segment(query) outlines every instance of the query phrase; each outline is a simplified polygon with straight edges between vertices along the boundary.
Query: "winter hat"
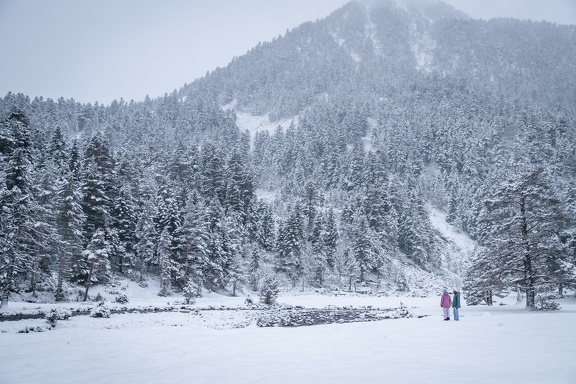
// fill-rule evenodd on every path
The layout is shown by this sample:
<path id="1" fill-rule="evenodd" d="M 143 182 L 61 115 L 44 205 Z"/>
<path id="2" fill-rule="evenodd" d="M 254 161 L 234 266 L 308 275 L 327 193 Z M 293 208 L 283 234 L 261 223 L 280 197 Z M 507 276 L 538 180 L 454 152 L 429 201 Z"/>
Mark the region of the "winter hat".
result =
<path id="1" fill-rule="evenodd" d="M 445 293 L 447 293 L 447 289 L 445 287 L 443 291 Z"/>

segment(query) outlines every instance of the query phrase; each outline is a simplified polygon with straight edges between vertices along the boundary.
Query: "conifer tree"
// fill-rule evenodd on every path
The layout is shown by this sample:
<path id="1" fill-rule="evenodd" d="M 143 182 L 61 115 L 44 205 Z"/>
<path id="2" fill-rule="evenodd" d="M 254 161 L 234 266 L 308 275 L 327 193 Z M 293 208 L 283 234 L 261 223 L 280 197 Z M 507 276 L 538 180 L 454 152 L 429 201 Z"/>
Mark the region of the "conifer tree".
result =
<path id="1" fill-rule="evenodd" d="M 155 244 L 157 236 L 153 220 L 153 210 L 151 202 L 146 202 L 143 209 L 141 210 L 135 230 L 135 235 L 137 242 L 135 245 L 135 250 L 137 257 L 137 267 L 139 274 L 139 280 L 141 283 L 144 279 L 144 271 L 145 267 L 155 263 Z"/>
<path id="2" fill-rule="evenodd" d="M 355 282 L 359 275 L 360 268 L 359 263 L 354 253 L 351 248 L 346 248 L 343 253 L 343 266 L 348 278 L 348 290 L 352 291 L 353 284 L 355 287 Z"/>
<path id="3" fill-rule="evenodd" d="M 35 296 L 37 283 L 49 280 L 52 274 L 51 270 L 55 252 L 55 247 L 57 240 L 57 235 L 55 226 L 54 195 L 56 181 L 58 177 L 58 172 L 52 160 L 47 156 L 47 152 L 41 147 L 35 151 L 34 156 L 35 160 L 32 164 L 30 175 L 30 179 L 32 195 L 32 203 L 31 210 L 32 218 L 35 224 L 32 234 L 30 252 L 34 257 L 29 274 L 31 291 Z"/>
<path id="4" fill-rule="evenodd" d="M 54 131 L 49 144 L 48 150 L 50 157 L 56 166 L 57 169 L 63 170 L 67 170 L 68 168 L 69 155 L 66 142 L 59 125 Z"/>
<path id="5" fill-rule="evenodd" d="M 156 231 L 161 234 L 165 231 L 170 243 L 165 245 L 165 250 L 166 254 L 163 256 L 168 258 L 169 262 L 165 261 L 163 265 L 170 265 L 169 271 L 170 275 L 170 287 L 180 290 L 183 289 L 188 280 L 185 276 L 186 260 L 186 235 L 183 226 L 183 222 L 185 218 L 185 203 L 182 189 L 174 183 L 167 180 L 163 180 L 158 191 L 156 199 L 156 208 L 155 219 Z"/>
<path id="6" fill-rule="evenodd" d="M 209 236 L 207 223 L 205 217 L 204 206 L 199 200 L 199 196 L 194 192 L 187 201 L 186 208 L 186 212 L 182 228 L 184 239 L 184 274 L 186 281 L 193 281 L 197 286 L 201 287 L 205 280 L 204 272 L 208 264 L 208 248 Z"/>
<path id="7" fill-rule="evenodd" d="M 68 162 L 68 168 L 71 172 L 72 176 L 76 181 L 80 181 L 81 177 L 81 168 L 82 170 L 80 149 L 77 141 L 74 140 L 71 147 Z"/>
<path id="8" fill-rule="evenodd" d="M 232 285 L 232 295 L 236 296 L 236 290 L 239 285 L 244 285 L 247 281 L 247 261 L 245 257 L 243 245 L 247 240 L 243 237 L 243 229 L 242 220 L 239 214 L 232 214 L 225 217 L 223 230 L 225 243 L 225 247 L 229 260 L 226 266 L 226 278 Z"/>
<path id="9" fill-rule="evenodd" d="M 70 278 L 70 272 L 73 264 L 79 263 L 82 256 L 83 242 L 82 231 L 84 224 L 85 216 L 80 205 L 82 196 L 76 181 L 73 178 L 70 172 L 59 179 L 55 188 L 54 205 L 54 209 L 56 216 L 57 248 L 56 246 L 57 260 L 56 264 L 57 278 L 57 284 L 55 296 L 56 301 L 63 301 L 63 283 Z"/>
<path id="10" fill-rule="evenodd" d="M 30 175 L 32 162 L 31 139 L 28 119 L 21 110 L 14 108 L 6 120 L 0 122 L 0 152 L 4 174 L 3 183 L 0 188 L 0 204 L 2 211 L 0 218 L 0 249 L 2 250 L 0 258 L 0 306 L 6 305 L 11 294 L 17 292 L 17 282 L 33 270 L 34 258 L 32 243 L 34 239 L 33 207 L 34 201 L 32 193 Z"/>
<path id="11" fill-rule="evenodd" d="M 260 276 L 260 261 L 261 257 L 257 249 L 255 247 L 252 251 L 248 267 L 248 282 L 250 286 L 253 291 L 257 291 L 259 287 L 258 288 Z"/>
<path id="12" fill-rule="evenodd" d="M 317 211 L 319 204 L 319 198 L 320 198 L 318 190 L 316 186 L 313 182 L 309 181 L 304 188 L 304 192 L 302 208 L 302 212 L 305 218 L 305 219 L 309 234 L 313 229 L 313 225 L 317 215 Z"/>
<path id="13" fill-rule="evenodd" d="M 157 247 L 157 253 L 160 284 L 160 289 L 159 296 L 169 296 L 171 287 L 171 276 L 173 268 L 173 264 L 171 258 L 171 249 L 172 239 L 167 226 L 165 227 L 160 234 Z"/>
<path id="14" fill-rule="evenodd" d="M 316 287 L 322 287 L 325 281 L 325 277 L 328 270 L 328 265 L 326 253 L 326 249 L 324 240 L 325 236 L 325 231 L 323 219 L 321 215 L 317 215 L 314 221 L 310 238 L 311 266 L 310 265 L 312 284 Z"/>
<path id="15" fill-rule="evenodd" d="M 255 192 L 253 176 L 246 167 L 239 153 L 235 151 L 228 162 L 226 170 L 226 200 L 224 205 L 227 212 L 229 211 L 236 212 L 240 216 L 242 224 L 247 227 L 252 224 L 254 219 L 253 215 L 255 196 Z"/>
<path id="16" fill-rule="evenodd" d="M 110 232 L 114 232 L 114 237 L 116 241 L 112 246 L 113 250 L 112 257 L 115 262 L 114 268 L 120 273 L 128 273 L 134 268 L 135 262 L 135 249 L 136 237 L 135 239 L 137 207 L 131 193 L 129 186 L 121 186 L 117 191 L 116 197 L 112 204 L 112 220 Z"/>
<path id="17" fill-rule="evenodd" d="M 278 253 L 276 267 L 276 272 L 285 272 L 292 281 L 294 287 L 297 281 L 303 276 L 304 272 L 303 255 L 304 245 L 304 224 L 300 206 L 297 204 L 293 209 L 291 215 L 282 225 L 279 230 L 277 245 Z"/>
<path id="18" fill-rule="evenodd" d="M 278 282 L 274 276 L 266 276 L 263 280 L 259 293 L 260 299 L 260 304 L 271 305 L 275 305 L 279 292 Z"/>
<path id="19" fill-rule="evenodd" d="M 336 221 L 334 214 L 334 210 L 330 208 L 327 215 L 325 222 L 325 227 L 322 238 L 323 246 L 326 257 L 326 262 L 329 268 L 333 269 L 335 265 L 335 261 L 338 241 L 339 237 Z"/>
<path id="20" fill-rule="evenodd" d="M 398 229 L 399 249 L 403 252 L 420 266 L 428 264 L 437 265 L 438 261 L 434 256 L 432 252 L 433 236 L 430 225 L 428 215 L 425 209 L 421 194 L 413 187 L 410 187 L 400 216 Z"/>
<path id="21" fill-rule="evenodd" d="M 82 204 L 83 210 L 86 215 L 84 234 L 85 239 L 90 239 L 98 228 L 108 232 L 111 225 L 111 218 L 113 182 L 112 173 L 114 168 L 114 164 L 108 143 L 101 134 L 97 134 L 88 141 L 84 154 L 82 168 L 82 186 L 83 200 Z"/>
<path id="22" fill-rule="evenodd" d="M 465 290 L 466 294 L 465 298 L 468 305 L 476 305 L 483 302 L 487 305 L 493 305 L 493 296 L 502 292 L 504 285 L 500 277 L 499 268 L 495 268 L 494 260 L 490 259 L 492 255 L 488 253 L 486 249 L 480 248 L 474 254 L 468 262 L 468 266 L 465 272 L 463 289 Z"/>
<path id="23" fill-rule="evenodd" d="M 526 294 L 526 306 L 534 309 L 537 291 L 545 284 L 555 281 L 553 273 L 558 273 L 556 266 L 566 258 L 566 254 L 562 247 L 559 236 L 567 222 L 559 201 L 547 180 L 547 174 L 541 167 L 523 172 L 516 178 L 503 183 L 487 201 L 481 220 L 484 229 L 481 242 L 487 249 L 487 258 L 491 261 L 492 269 L 489 274 L 497 273 L 499 279 L 505 286 L 512 287 L 520 286 Z"/>
<path id="24" fill-rule="evenodd" d="M 360 283 L 366 282 L 367 274 L 376 270 L 378 265 L 377 255 L 371 234 L 366 218 L 363 216 L 356 216 L 355 223 L 356 227 L 353 229 L 352 242 L 352 248 L 358 270 Z"/>
<path id="25" fill-rule="evenodd" d="M 233 253 L 230 247 L 230 240 L 226 231 L 225 219 L 222 207 L 216 199 L 212 199 L 206 209 L 206 214 L 205 218 L 208 230 L 207 263 L 205 266 L 204 274 L 208 288 L 214 291 L 224 287 L 229 272 L 228 268 L 232 259 Z"/>
<path id="26" fill-rule="evenodd" d="M 84 261 L 83 265 L 85 269 L 82 274 L 86 277 L 84 283 L 85 287 L 86 287 L 83 299 L 85 302 L 87 299 L 90 286 L 94 283 L 106 283 L 110 278 L 110 263 L 108 254 L 109 246 L 105 238 L 105 232 L 100 228 L 98 228 L 92 237 L 91 241 L 83 252 Z"/>
<path id="27" fill-rule="evenodd" d="M 256 217 L 254 241 L 265 251 L 273 251 L 275 239 L 274 228 L 274 221 L 271 208 L 260 201 L 261 202 L 256 203 L 255 214 Z"/>
<path id="28" fill-rule="evenodd" d="M 201 162 L 200 183 L 202 195 L 207 198 L 217 198 L 220 204 L 224 203 L 226 190 L 224 161 L 222 157 L 222 153 L 213 145 L 209 144 L 204 147 L 201 154 L 202 161 Z"/>

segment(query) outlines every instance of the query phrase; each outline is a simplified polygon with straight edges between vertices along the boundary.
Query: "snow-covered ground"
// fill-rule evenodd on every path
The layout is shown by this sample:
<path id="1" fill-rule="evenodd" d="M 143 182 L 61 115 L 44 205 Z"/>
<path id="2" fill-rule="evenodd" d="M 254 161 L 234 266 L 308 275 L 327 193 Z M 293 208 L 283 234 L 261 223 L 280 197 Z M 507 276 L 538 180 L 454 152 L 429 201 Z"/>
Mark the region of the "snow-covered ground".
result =
<path id="1" fill-rule="evenodd" d="M 349 294 L 337 295 L 285 294 L 279 298 L 279 303 L 317 308 L 329 305 L 350 306 L 398 307 L 403 301 L 417 317 L 361 323 L 334 324 L 291 328 L 260 328 L 246 318 L 247 311 L 215 311 L 136 314 L 112 314 L 109 319 L 78 316 L 57 323 L 56 329 L 42 332 L 16 333 L 27 327 L 47 327 L 42 319 L 0 322 L 0 384 L 131 383 L 314 383 L 523 383 L 576 383 L 576 300 L 573 295 L 561 300 L 562 310 L 554 312 L 529 312 L 511 296 L 492 306 L 462 307 L 460 321 L 443 321 L 438 296 L 429 298 L 368 296 Z M 130 286 L 127 291 L 132 298 L 128 306 L 164 306 L 178 299 L 153 296 Z M 197 300 L 195 307 L 244 307 L 244 298 L 210 294 Z M 27 312 L 49 308 L 55 305 L 11 302 L 6 312 Z M 82 305 L 67 303 L 60 306 L 71 308 Z"/>
<path id="2" fill-rule="evenodd" d="M 472 256 L 478 244 L 466 234 L 447 222 L 447 214 L 429 205 L 427 208 L 432 226 L 438 233 L 444 246 L 444 251 L 442 255 L 442 262 L 445 269 L 454 273 L 453 277 L 454 281 L 452 285 L 457 288 L 461 288 L 461 276 L 465 270 L 464 263 Z"/>
<path id="3" fill-rule="evenodd" d="M 273 122 L 270 121 L 268 113 L 261 115 L 253 115 L 249 113 L 239 111 L 237 108 L 237 101 L 235 100 L 221 107 L 224 110 L 234 110 L 237 118 L 236 124 L 241 132 L 248 131 L 252 140 L 253 140 L 257 132 L 267 131 L 272 135 L 280 125 L 284 130 L 292 124 L 298 125 L 298 117 L 288 118 Z"/>

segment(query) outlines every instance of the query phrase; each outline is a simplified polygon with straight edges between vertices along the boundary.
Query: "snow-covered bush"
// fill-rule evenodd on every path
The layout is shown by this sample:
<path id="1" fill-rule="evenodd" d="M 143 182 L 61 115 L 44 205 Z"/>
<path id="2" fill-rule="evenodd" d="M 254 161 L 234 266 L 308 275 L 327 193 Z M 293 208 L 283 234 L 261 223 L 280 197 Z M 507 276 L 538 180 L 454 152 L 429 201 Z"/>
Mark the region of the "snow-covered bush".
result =
<path id="1" fill-rule="evenodd" d="M 197 298 L 199 294 L 197 284 L 191 281 L 189 281 L 183 290 L 183 293 L 186 300 L 186 304 L 194 304 L 196 299 Z"/>
<path id="2" fill-rule="evenodd" d="M 263 281 L 261 285 L 259 293 L 260 299 L 260 303 L 268 305 L 274 305 L 279 294 L 278 281 L 272 276 L 266 276 Z"/>
<path id="3" fill-rule="evenodd" d="M 55 327 L 56 325 L 57 320 L 68 320 L 71 315 L 71 311 L 61 308 L 53 308 L 46 314 L 45 318 L 47 322 L 52 326 L 50 327 Z"/>
<path id="4" fill-rule="evenodd" d="M 404 273 L 402 273 L 398 275 L 396 282 L 397 286 L 397 290 L 400 292 L 409 292 L 410 290 L 408 282 L 406 277 Z"/>
<path id="5" fill-rule="evenodd" d="M 408 309 L 406 305 L 401 302 L 399 307 L 385 315 L 384 317 L 387 318 L 397 319 L 400 318 L 410 318 L 414 317 L 414 314 Z"/>
<path id="6" fill-rule="evenodd" d="M 18 331 L 18 333 L 24 333 L 39 332 L 43 332 L 47 330 L 48 330 L 52 329 L 48 327 L 44 327 L 36 326 L 37 327 L 31 326 L 33 327 L 26 326 L 25 328 Z"/>
<path id="7" fill-rule="evenodd" d="M 91 317 L 100 318 L 109 318 L 110 316 L 110 311 L 108 307 L 102 302 L 101 302 L 91 309 L 90 315 Z"/>
<path id="8" fill-rule="evenodd" d="M 560 304 L 550 299 L 550 297 L 546 295 L 542 295 L 540 294 L 536 296 L 535 301 L 535 306 L 533 310 L 540 311 L 560 310 L 561 309 Z"/>
<path id="9" fill-rule="evenodd" d="M 129 302 L 129 301 L 128 297 L 124 294 L 121 294 L 115 298 L 115 302 L 121 304 L 125 304 Z"/>
<path id="10" fill-rule="evenodd" d="M 104 302 L 105 300 L 105 299 L 100 293 L 99 291 L 97 295 L 94 299 L 94 301 L 99 302 Z"/>

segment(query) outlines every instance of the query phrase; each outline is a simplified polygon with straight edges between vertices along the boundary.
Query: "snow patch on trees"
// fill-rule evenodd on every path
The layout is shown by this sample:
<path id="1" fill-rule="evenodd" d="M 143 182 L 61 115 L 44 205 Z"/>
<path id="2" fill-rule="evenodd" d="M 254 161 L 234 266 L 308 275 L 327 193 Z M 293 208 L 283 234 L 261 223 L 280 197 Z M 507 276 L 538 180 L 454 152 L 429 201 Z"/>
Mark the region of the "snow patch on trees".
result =
<path id="1" fill-rule="evenodd" d="M 224 110 L 231 110 L 235 112 L 236 118 L 236 124 L 241 132 L 248 131 L 253 142 L 256 133 L 261 132 L 267 132 L 271 134 L 280 126 L 285 128 L 293 124 L 297 124 L 298 120 L 297 116 L 290 118 L 286 118 L 275 121 L 270 121 L 270 114 L 266 113 L 261 115 L 254 115 L 250 113 L 241 111 L 237 109 L 237 101 L 235 100 L 221 107 Z"/>
<path id="2" fill-rule="evenodd" d="M 465 264 L 473 254 L 477 246 L 477 242 L 471 239 L 466 233 L 447 222 L 447 214 L 437 209 L 432 206 L 428 205 L 427 208 L 432 226 L 439 234 L 443 243 L 442 260 L 445 267 L 450 271 L 456 274 L 460 275 L 464 272 Z M 461 288 L 459 286 L 454 288 Z"/>

